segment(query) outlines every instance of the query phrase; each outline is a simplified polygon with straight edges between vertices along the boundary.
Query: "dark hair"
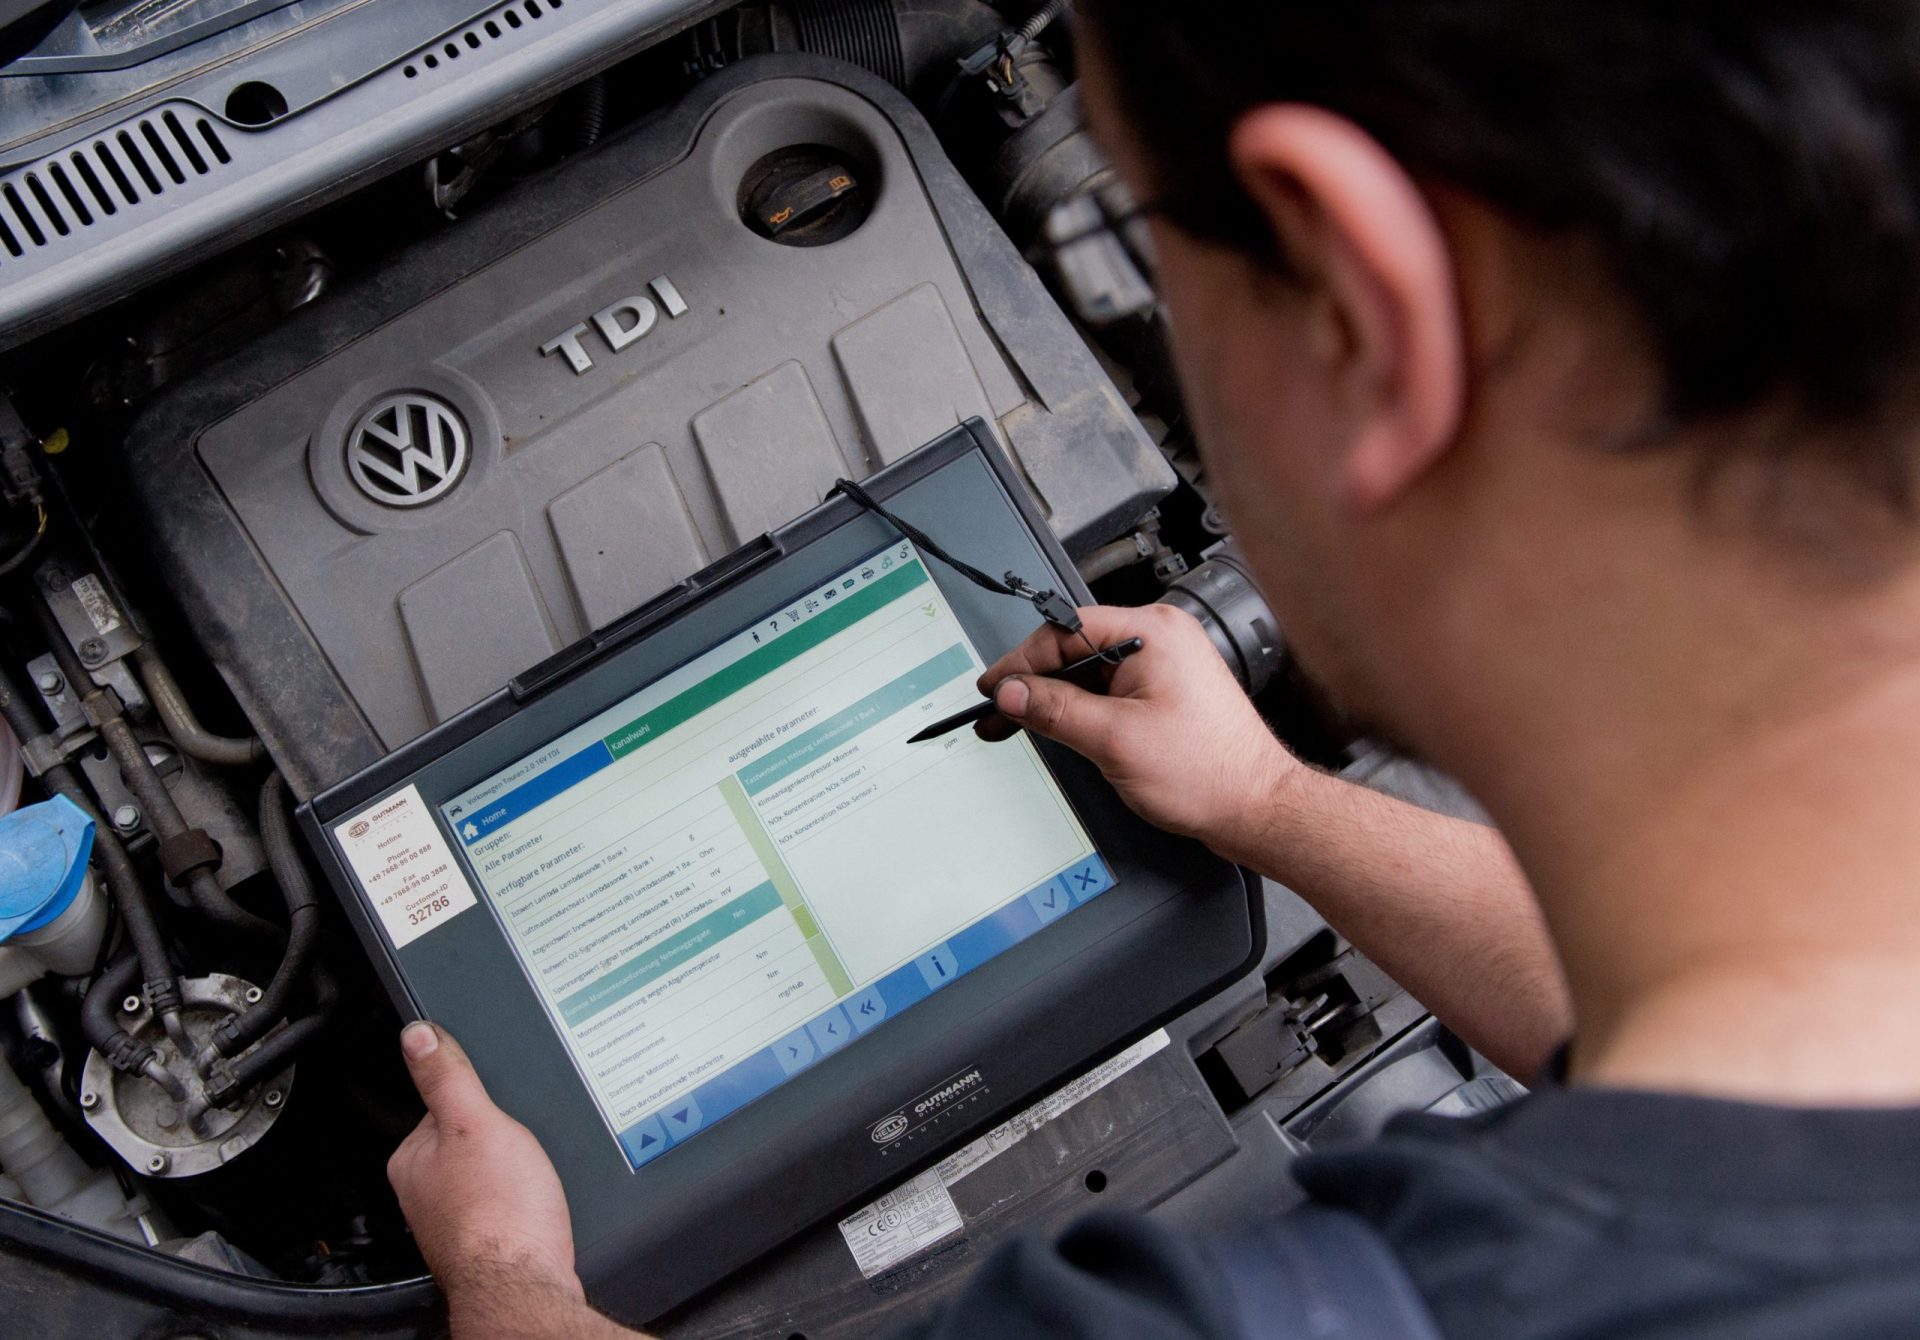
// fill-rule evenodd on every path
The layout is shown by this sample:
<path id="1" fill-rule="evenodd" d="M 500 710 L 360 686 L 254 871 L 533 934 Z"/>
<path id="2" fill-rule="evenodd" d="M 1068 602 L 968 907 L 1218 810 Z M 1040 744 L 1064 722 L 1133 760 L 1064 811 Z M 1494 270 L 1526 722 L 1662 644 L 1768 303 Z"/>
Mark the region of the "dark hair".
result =
<path id="1" fill-rule="evenodd" d="M 1282 100 L 1313 104 L 1351 118 L 1417 175 L 1463 187 L 1525 227 L 1594 242 L 1653 335 L 1669 426 L 1780 404 L 1803 426 L 1835 428 L 1861 477 L 1898 502 L 1907 499 L 1907 411 L 1913 406 L 1920 349 L 1920 6 L 1905 0 L 1574 0 L 1082 0 L 1094 45 L 1105 58 L 1174 223 L 1213 239 L 1248 247 L 1263 227 L 1236 183 L 1226 155 L 1229 128 L 1249 107 Z"/>

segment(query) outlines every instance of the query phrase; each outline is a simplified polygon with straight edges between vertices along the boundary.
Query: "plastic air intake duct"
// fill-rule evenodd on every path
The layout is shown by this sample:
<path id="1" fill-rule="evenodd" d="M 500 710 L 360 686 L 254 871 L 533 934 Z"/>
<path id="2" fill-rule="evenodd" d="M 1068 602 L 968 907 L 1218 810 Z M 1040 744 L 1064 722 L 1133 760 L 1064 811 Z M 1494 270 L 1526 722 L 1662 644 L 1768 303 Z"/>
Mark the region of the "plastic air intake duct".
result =
<path id="1" fill-rule="evenodd" d="M 1284 661 L 1284 644 L 1275 617 L 1253 580 L 1235 542 L 1229 540 L 1204 562 L 1179 579 L 1159 601 L 1185 610 L 1198 619 L 1249 695 L 1256 694 L 1270 682 Z"/>

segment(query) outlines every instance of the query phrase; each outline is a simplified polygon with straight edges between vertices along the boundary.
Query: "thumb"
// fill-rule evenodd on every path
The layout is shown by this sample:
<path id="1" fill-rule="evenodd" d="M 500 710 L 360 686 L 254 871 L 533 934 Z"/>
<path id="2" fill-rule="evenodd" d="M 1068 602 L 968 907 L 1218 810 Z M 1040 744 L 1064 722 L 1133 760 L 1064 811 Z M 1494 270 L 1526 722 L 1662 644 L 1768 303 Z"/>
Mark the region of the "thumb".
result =
<path id="1" fill-rule="evenodd" d="M 436 1025 L 417 1020 L 402 1029 L 401 1050 L 414 1083 L 432 1116 L 444 1124 L 467 1126 L 491 1109 L 492 1103 L 464 1051 L 450 1035 Z"/>
<path id="2" fill-rule="evenodd" d="M 1005 679 L 994 691 L 995 709 L 1004 717 L 1037 734 L 1059 741 L 1102 766 L 1107 761 L 1118 715 L 1122 708 L 1121 700 L 1098 695 L 1061 680 L 1037 676 L 1017 675 Z"/>

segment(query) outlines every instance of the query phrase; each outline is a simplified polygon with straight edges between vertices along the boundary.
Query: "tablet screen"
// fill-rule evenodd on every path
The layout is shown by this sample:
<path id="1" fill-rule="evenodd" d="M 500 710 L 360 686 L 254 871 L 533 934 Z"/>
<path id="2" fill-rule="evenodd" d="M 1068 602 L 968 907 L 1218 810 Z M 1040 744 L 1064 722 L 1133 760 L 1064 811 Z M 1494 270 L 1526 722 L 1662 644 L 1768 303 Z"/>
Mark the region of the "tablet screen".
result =
<path id="1" fill-rule="evenodd" d="M 634 1168 L 687 1139 L 1111 886 L 1113 878 L 1028 738 L 986 746 L 968 728 L 913 746 L 906 739 L 924 724 L 976 701 L 981 659 L 912 544 L 900 539 L 441 806 L 472 874 L 614 1137 Z"/>

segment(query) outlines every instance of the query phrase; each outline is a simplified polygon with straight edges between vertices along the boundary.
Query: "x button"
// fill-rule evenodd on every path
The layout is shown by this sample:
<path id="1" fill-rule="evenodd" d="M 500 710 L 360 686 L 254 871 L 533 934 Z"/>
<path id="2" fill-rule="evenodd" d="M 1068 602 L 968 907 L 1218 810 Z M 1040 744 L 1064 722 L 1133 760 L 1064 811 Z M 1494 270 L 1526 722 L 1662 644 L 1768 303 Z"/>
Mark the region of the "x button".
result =
<path id="1" fill-rule="evenodd" d="M 1104 864 L 1097 856 L 1068 871 L 1063 881 L 1077 903 L 1085 902 L 1111 887 L 1113 881 Z"/>

